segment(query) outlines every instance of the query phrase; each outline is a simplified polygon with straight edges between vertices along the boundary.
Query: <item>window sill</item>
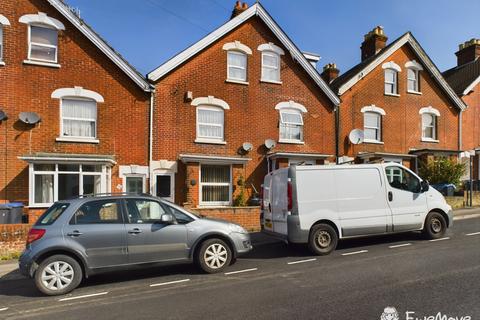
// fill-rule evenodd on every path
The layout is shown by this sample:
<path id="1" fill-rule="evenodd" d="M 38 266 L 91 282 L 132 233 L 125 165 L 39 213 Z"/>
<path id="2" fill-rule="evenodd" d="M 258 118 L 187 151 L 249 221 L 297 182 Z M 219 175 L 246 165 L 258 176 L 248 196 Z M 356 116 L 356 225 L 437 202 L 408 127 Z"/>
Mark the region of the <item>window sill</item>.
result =
<path id="1" fill-rule="evenodd" d="M 400 94 L 386 93 L 384 93 L 385 96 L 400 97 Z"/>
<path id="2" fill-rule="evenodd" d="M 368 139 L 364 139 L 364 143 L 371 144 L 375 144 L 384 145 L 384 142 L 382 141 L 372 140 Z"/>
<path id="3" fill-rule="evenodd" d="M 231 79 L 226 79 L 225 82 L 228 83 L 240 84 L 245 85 L 249 85 L 249 83 L 250 82 L 246 81 Z"/>
<path id="4" fill-rule="evenodd" d="M 198 138 L 195 141 L 195 143 L 206 144 L 210 144 L 225 145 L 227 144 L 226 141 L 214 140 Z"/>
<path id="5" fill-rule="evenodd" d="M 300 141 L 288 140 L 283 140 L 281 139 L 277 142 L 285 144 L 293 144 L 304 145 L 305 143 L 304 141 Z"/>
<path id="6" fill-rule="evenodd" d="M 414 91 L 407 91 L 407 93 L 412 94 L 418 95 L 422 95 L 422 92 Z"/>
<path id="7" fill-rule="evenodd" d="M 5 66 L 5 62 L 4 61 L 0 61 L 0 66 Z"/>
<path id="8" fill-rule="evenodd" d="M 260 82 L 267 83 L 276 84 L 280 85 L 284 83 L 281 81 L 269 80 L 265 79 L 261 79 Z"/>
<path id="9" fill-rule="evenodd" d="M 28 208 L 48 208 L 52 205 L 53 205 L 53 203 L 51 204 L 30 204 L 29 203 Z"/>
<path id="10" fill-rule="evenodd" d="M 67 137 L 57 137 L 56 140 L 58 142 L 64 142 L 83 143 L 87 143 L 98 144 L 100 140 L 96 139 L 81 138 Z"/>
<path id="11" fill-rule="evenodd" d="M 426 138 L 422 138 L 421 141 L 423 142 L 434 143 L 438 143 L 441 141 L 434 139 Z"/>
<path id="12" fill-rule="evenodd" d="M 54 68 L 60 68 L 61 66 L 60 64 L 56 63 L 45 62 L 39 61 L 29 60 L 25 60 L 24 59 L 23 64 L 31 65 L 42 66 Z"/>

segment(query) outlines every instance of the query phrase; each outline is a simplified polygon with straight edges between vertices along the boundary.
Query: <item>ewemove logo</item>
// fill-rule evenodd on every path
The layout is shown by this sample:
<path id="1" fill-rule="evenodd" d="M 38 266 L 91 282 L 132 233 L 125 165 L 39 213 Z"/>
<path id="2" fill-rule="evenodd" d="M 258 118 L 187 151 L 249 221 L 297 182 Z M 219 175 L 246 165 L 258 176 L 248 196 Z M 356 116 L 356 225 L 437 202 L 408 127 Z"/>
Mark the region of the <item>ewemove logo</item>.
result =
<path id="1" fill-rule="evenodd" d="M 414 311 L 406 311 L 405 316 L 405 320 L 472 320 L 472 317 L 470 315 L 458 316 L 454 316 L 443 314 L 439 311 L 436 315 L 422 316 L 416 316 Z M 400 320 L 399 314 L 395 307 L 387 306 L 384 310 L 380 318 L 382 320 Z"/>

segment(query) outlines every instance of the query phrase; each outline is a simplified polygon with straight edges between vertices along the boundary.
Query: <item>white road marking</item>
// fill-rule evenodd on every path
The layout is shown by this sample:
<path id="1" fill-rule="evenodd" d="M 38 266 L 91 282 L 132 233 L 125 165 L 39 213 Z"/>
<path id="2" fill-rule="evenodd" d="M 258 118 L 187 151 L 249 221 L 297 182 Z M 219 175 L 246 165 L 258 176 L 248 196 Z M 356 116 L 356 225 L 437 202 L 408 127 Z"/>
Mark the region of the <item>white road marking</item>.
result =
<path id="1" fill-rule="evenodd" d="M 366 253 L 369 251 L 367 250 L 362 250 L 358 251 L 345 253 L 342 254 L 342 256 L 354 255 L 357 254 Z"/>
<path id="2" fill-rule="evenodd" d="M 412 244 L 410 243 L 403 243 L 405 244 L 392 245 L 388 247 L 391 248 L 397 248 L 402 247 L 409 246 Z"/>
<path id="3" fill-rule="evenodd" d="M 318 260 L 315 258 L 311 258 L 313 259 L 308 259 L 295 261 L 289 262 L 286 264 L 290 265 L 302 263 L 314 261 Z"/>
<path id="4" fill-rule="evenodd" d="M 257 268 L 250 268 L 252 269 L 247 269 L 236 271 L 235 271 L 224 273 L 225 275 L 229 275 L 241 273 L 255 271 L 259 269 Z"/>
<path id="5" fill-rule="evenodd" d="M 5 311 L 9 309 L 8 307 L 3 307 L 5 308 L 0 308 L 0 312 L 3 311 Z"/>
<path id="6" fill-rule="evenodd" d="M 480 232 L 476 232 L 467 234 L 465 235 L 467 236 L 480 235 Z"/>
<path id="7" fill-rule="evenodd" d="M 184 280 L 179 280 L 167 282 L 161 283 L 151 284 L 150 287 L 162 286 L 167 285 L 181 283 L 190 281 L 190 279 L 182 279 Z"/>
<path id="8" fill-rule="evenodd" d="M 443 238 L 428 240 L 431 242 L 441 241 L 445 240 L 449 240 L 451 238 L 449 237 L 445 237 Z"/>
<path id="9" fill-rule="evenodd" d="M 101 293 L 87 294 L 89 295 L 76 296 L 72 297 L 64 298 L 58 300 L 59 302 L 66 301 L 74 300 L 79 299 L 91 297 L 97 296 L 104 295 L 108 294 L 108 292 L 99 292 Z"/>
<path id="10" fill-rule="evenodd" d="M 454 221 L 461 220 L 476 218 L 479 218 L 480 216 L 480 214 L 468 214 L 470 215 L 466 214 L 468 215 L 458 216 L 454 217 L 453 219 Z"/>

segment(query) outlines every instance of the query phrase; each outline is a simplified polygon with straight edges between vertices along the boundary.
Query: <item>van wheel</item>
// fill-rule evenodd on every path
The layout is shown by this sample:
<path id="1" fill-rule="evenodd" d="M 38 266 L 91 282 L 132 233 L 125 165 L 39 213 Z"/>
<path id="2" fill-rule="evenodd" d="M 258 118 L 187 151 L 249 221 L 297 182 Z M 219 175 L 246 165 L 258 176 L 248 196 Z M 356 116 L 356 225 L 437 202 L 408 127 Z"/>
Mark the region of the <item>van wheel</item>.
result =
<path id="1" fill-rule="evenodd" d="M 440 213 L 436 212 L 432 212 L 427 215 L 427 216 L 424 227 L 423 232 L 426 238 L 429 239 L 437 239 L 443 237 L 446 231 L 446 223 L 445 219 Z"/>
<path id="2" fill-rule="evenodd" d="M 219 239 L 208 239 L 202 243 L 200 248 L 198 251 L 195 259 L 197 264 L 201 269 L 207 273 L 216 273 L 220 272 L 227 267 L 231 263 L 232 259 L 232 252 L 229 246 L 223 241 Z"/>
<path id="3" fill-rule="evenodd" d="M 54 255 L 43 260 L 36 271 L 34 275 L 36 287 L 43 293 L 47 295 L 60 295 L 68 293 L 75 289 L 81 283 L 83 276 L 82 269 L 76 260 L 66 255 Z"/>
<path id="4" fill-rule="evenodd" d="M 334 251 L 337 245 L 338 241 L 338 236 L 336 232 L 330 225 L 324 224 L 319 224 L 312 227 L 309 238 L 309 247 L 312 252 L 318 255 L 327 255 Z"/>

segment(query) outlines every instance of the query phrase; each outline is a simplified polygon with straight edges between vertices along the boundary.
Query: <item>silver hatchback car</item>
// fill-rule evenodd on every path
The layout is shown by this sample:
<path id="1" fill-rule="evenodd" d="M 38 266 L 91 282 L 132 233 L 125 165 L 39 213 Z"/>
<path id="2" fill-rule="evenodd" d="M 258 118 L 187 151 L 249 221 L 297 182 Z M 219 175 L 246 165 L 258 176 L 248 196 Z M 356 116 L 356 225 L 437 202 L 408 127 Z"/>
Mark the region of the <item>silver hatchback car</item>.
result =
<path id="1" fill-rule="evenodd" d="M 68 293 L 77 287 L 83 279 L 95 273 L 114 268 L 151 263 L 194 262 L 206 273 L 218 273 L 233 262 L 238 255 L 252 250 L 249 233 L 239 225 L 224 221 L 200 217 L 176 205 L 158 198 L 147 195 L 108 195 L 106 196 L 85 197 L 57 202 L 44 213 L 29 232 L 26 248 L 19 259 L 19 267 L 23 274 L 34 279 L 38 289 L 48 295 L 58 295 Z"/>

